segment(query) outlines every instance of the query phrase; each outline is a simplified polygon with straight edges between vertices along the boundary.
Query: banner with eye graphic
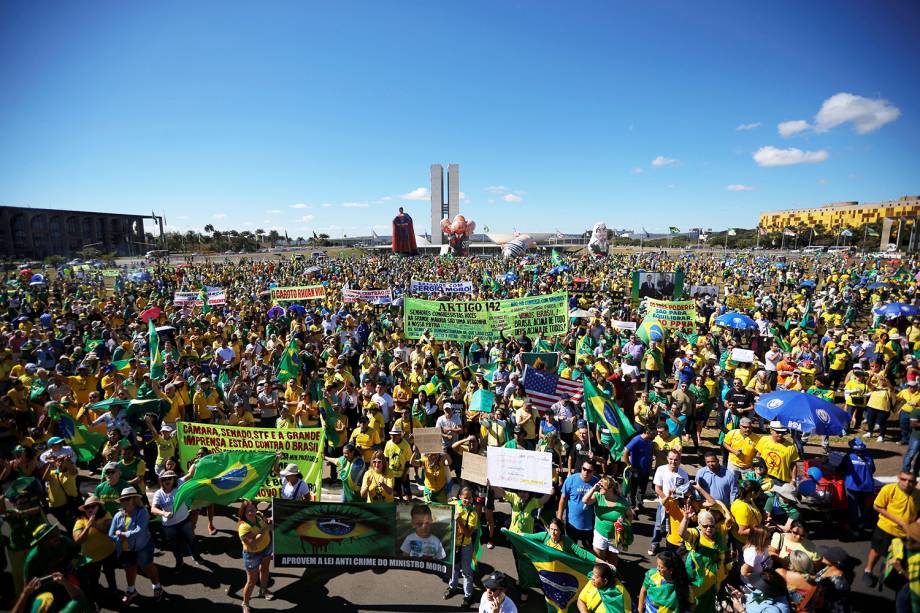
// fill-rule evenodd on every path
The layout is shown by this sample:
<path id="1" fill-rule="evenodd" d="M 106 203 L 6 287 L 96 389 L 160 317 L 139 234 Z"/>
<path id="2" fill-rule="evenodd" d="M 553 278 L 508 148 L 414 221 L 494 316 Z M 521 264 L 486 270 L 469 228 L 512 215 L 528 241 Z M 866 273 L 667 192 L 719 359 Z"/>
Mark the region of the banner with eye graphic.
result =
<path id="1" fill-rule="evenodd" d="M 447 576 L 451 575 L 454 559 L 454 506 L 422 503 L 412 505 L 389 503 L 336 503 L 293 501 L 275 498 L 273 502 L 274 534 L 274 563 L 276 567 L 293 568 L 339 568 L 343 570 L 371 570 L 384 571 L 390 569 L 413 570 Z"/>

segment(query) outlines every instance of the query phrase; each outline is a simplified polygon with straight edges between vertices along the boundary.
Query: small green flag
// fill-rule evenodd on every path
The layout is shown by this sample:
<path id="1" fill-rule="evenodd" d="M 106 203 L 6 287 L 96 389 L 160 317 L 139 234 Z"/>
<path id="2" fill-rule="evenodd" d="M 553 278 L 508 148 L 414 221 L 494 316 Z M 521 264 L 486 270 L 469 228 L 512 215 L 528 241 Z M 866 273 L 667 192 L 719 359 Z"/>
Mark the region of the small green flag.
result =
<path id="1" fill-rule="evenodd" d="M 298 376 L 300 371 L 300 361 L 298 353 L 298 348 L 296 342 L 296 338 L 292 335 L 288 345 L 278 367 L 277 379 L 279 382 L 284 383 Z"/>
<path id="2" fill-rule="evenodd" d="M 59 437 L 64 438 L 77 455 L 80 461 L 89 462 L 95 458 L 106 441 L 105 435 L 90 431 L 84 426 L 76 422 L 71 415 L 59 406 L 53 405 L 49 407 L 48 418 L 56 424 L 56 432 Z"/>
<path id="3" fill-rule="evenodd" d="M 150 351 L 149 365 L 150 364 L 149 372 L 151 379 L 158 380 L 163 377 L 165 370 L 162 356 L 159 345 L 159 336 L 152 318 L 148 319 L 148 343 Z"/>
<path id="4" fill-rule="evenodd" d="M 611 453 L 619 455 L 627 442 L 635 433 L 635 428 L 613 399 L 603 396 L 586 376 L 583 380 L 584 391 L 585 415 L 587 421 L 609 431 L 612 439 L 611 448 Z"/>
<path id="5" fill-rule="evenodd" d="M 208 298 L 207 293 L 204 287 L 202 287 L 199 292 L 198 299 L 202 301 L 202 313 L 206 314 L 210 312 L 210 306 L 208 302 Z"/>
<path id="6" fill-rule="evenodd" d="M 256 452 L 226 451 L 205 456 L 196 462 L 194 476 L 177 488 L 172 509 L 179 509 L 183 504 L 191 508 L 193 503 L 200 502 L 228 505 L 253 495 L 257 492 L 273 469 L 276 459 L 272 452 Z"/>

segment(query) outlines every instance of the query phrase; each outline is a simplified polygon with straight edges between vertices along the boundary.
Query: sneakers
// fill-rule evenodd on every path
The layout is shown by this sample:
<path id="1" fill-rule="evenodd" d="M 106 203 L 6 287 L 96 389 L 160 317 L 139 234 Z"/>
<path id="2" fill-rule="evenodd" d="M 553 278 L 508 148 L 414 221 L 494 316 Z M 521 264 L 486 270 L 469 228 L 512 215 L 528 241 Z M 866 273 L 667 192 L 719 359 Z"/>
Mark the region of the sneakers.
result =
<path id="1" fill-rule="evenodd" d="M 126 591 L 123 596 L 121 602 L 126 605 L 131 603 L 137 598 L 138 594 L 136 590 L 132 590 L 130 591 Z"/>
<path id="2" fill-rule="evenodd" d="M 656 554 L 656 548 L 651 548 L 647 551 L 647 555 L 650 556 L 655 556 Z"/>
<path id="3" fill-rule="evenodd" d="M 473 602 L 473 597 L 471 596 L 464 596 L 464 597 L 461 604 L 461 608 L 469 608 Z"/>
<path id="4" fill-rule="evenodd" d="M 881 435 L 877 437 L 876 441 L 880 443 L 884 442 L 884 439 Z"/>
<path id="5" fill-rule="evenodd" d="M 447 600 L 460 593 L 461 593 L 461 589 L 448 587 L 445 591 L 443 595 L 444 600 Z"/>
<path id="6" fill-rule="evenodd" d="M 162 587 L 158 587 L 154 589 L 154 599 L 157 603 L 158 602 L 162 601 L 165 596 L 165 592 Z"/>
<path id="7" fill-rule="evenodd" d="M 878 579 L 875 575 L 868 572 L 863 572 L 862 582 L 864 586 L 871 589 L 875 587 L 878 581 Z"/>

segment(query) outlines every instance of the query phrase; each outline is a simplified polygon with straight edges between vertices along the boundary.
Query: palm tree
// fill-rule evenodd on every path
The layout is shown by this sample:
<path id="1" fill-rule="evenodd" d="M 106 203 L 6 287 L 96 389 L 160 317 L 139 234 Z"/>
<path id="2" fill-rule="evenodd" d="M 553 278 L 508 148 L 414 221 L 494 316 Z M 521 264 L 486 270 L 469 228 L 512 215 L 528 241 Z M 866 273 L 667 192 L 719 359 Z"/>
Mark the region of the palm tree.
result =
<path id="1" fill-rule="evenodd" d="M 272 247 L 274 247 L 277 241 L 280 240 L 280 235 L 277 230 L 272 229 L 268 235 L 268 239 L 270 242 Z"/>

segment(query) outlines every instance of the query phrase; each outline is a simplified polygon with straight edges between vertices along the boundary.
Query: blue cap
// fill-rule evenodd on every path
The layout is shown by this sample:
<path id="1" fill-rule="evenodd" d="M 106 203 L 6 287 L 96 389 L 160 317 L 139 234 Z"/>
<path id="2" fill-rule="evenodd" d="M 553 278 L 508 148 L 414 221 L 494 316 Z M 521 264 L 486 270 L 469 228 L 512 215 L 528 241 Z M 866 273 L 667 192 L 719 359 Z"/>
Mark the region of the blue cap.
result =
<path id="1" fill-rule="evenodd" d="M 49 445 L 63 444 L 65 442 L 63 438 L 55 436 L 49 439 L 48 442 Z"/>
<path id="2" fill-rule="evenodd" d="M 849 445 L 851 449 L 856 450 L 864 450 L 867 448 L 866 444 L 861 437 L 855 437 L 849 441 Z"/>

